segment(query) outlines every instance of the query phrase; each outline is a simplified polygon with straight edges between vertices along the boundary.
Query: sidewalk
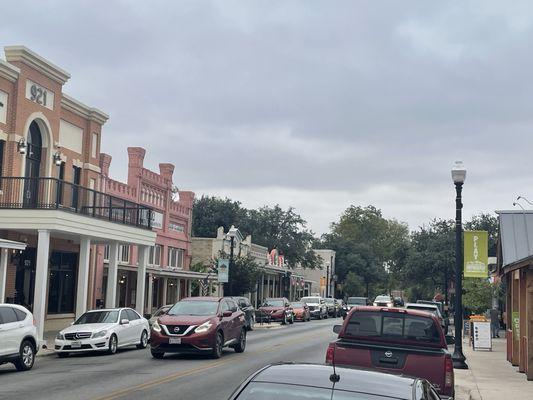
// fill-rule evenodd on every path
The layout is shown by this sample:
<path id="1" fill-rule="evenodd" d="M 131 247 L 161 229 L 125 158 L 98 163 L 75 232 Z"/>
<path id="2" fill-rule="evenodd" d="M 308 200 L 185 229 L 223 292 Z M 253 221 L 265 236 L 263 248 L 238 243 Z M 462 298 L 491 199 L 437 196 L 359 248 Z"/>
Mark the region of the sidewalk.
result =
<path id="1" fill-rule="evenodd" d="M 493 340 L 493 351 L 473 351 L 466 340 L 463 343 L 463 350 L 469 370 L 461 370 L 455 369 L 456 400 L 500 400 L 504 399 L 521 400 L 529 400 L 533 399 L 533 382 L 527 381 L 525 374 L 519 373 L 517 367 L 513 367 L 506 359 L 506 338 L 497 338 Z"/>

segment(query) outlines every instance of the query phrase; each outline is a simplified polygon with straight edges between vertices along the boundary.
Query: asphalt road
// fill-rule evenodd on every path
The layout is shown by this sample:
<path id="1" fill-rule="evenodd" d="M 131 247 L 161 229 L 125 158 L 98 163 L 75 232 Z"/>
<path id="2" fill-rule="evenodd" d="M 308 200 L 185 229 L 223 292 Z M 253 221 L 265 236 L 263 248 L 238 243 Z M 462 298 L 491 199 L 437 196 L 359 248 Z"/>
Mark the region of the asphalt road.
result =
<path id="1" fill-rule="evenodd" d="M 249 333 L 246 351 L 238 355 L 231 349 L 226 349 L 222 359 L 215 360 L 197 356 L 167 356 L 162 360 L 152 359 L 149 350 L 123 350 L 114 356 L 93 354 L 83 355 L 72 355 L 64 360 L 53 357 L 38 357 L 34 367 L 30 372 L 19 373 L 10 365 L 0 366 L 0 399 L 63 400 L 77 399 L 100 400 L 123 399 L 170 399 L 187 400 L 192 399 L 225 400 L 240 383 L 256 370 L 270 363 L 284 361 L 312 362 L 323 363 L 328 343 L 337 336 L 332 332 L 332 325 L 342 323 L 341 318 L 295 324 L 277 329 L 259 329 Z"/>

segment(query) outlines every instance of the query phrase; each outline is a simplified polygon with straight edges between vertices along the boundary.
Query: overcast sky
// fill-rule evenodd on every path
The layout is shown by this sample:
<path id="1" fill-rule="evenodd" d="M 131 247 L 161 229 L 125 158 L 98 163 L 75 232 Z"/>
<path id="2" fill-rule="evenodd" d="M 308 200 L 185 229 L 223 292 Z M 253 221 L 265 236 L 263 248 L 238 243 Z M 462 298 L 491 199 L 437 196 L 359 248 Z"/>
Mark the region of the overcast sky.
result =
<path id="1" fill-rule="evenodd" d="M 111 115 L 103 134 L 102 151 L 113 155 L 111 173 L 117 179 L 126 179 L 127 146 L 144 146 L 147 150 L 145 166 L 156 170 L 159 162 L 175 163 L 174 183 L 181 189 L 240 200 L 247 208 L 278 203 L 284 207 L 294 206 L 317 234 L 324 233 L 348 205 L 374 205 L 382 209 L 385 216 L 404 221 L 413 229 L 435 217 L 454 218 L 454 190 L 449 172 L 454 160 L 462 159 L 468 171 L 464 191 L 465 215 L 510 208 L 517 195 L 533 198 L 533 5 L 530 1 L 311 1 L 228 1 L 27 1 L 3 2 L 0 13 L 0 45 L 23 44 L 72 74 L 64 92 Z"/>

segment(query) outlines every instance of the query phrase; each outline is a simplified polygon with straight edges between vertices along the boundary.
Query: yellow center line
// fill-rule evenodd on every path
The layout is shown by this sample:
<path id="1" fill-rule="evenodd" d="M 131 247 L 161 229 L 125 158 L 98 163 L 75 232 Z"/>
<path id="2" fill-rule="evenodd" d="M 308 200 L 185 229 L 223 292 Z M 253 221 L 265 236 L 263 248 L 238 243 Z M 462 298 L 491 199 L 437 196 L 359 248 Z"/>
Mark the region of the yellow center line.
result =
<path id="1" fill-rule="evenodd" d="M 243 361 L 239 358 L 222 361 L 217 361 L 207 365 L 183 371 L 177 372 L 176 373 L 131 387 L 113 392 L 113 393 L 96 398 L 93 400 L 114 400 L 137 391 L 148 389 L 161 384 L 167 383 L 171 381 L 218 367 L 222 365 L 240 363 Z M 305 339 L 314 337 L 317 338 L 317 334 L 316 333 L 300 336 L 291 340 L 286 341 L 283 343 L 265 347 L 256 351 L 250 352 L 246 352 L 245 355 L 250 355 L 266 353 L 301 341 Z"/>

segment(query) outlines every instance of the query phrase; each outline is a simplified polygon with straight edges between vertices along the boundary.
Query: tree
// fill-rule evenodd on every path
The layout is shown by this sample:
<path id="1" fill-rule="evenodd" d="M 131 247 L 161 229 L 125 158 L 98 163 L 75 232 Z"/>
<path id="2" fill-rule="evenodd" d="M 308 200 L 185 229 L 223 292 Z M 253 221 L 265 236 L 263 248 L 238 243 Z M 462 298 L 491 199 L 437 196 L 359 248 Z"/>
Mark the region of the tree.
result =
<path id="1" fill-rule="evenodd" d="M 365 292 L 365 287 L 361 279 L 357 274 L 353 272 L 349 272 L 346 277 L 343 284 L 342 289 L 343 293 L 348 297 L 353 296 L 362 297 Z"/>
<path id="2" fill-rule="evenodd" d="M 244 220 L 247 212 L 247 210 L 241 207 L 241 203 L 227 198 L 223 199 L 215 197 L 202 196 L 200 199 L 195 200 L 193 208 L 192 221 L 192 235 L 195 237 L 216 237 L 218 227 L 223 226 L 226 232 L 233 225 L 238 227 L 240 222 Z"/>
<path id="3" fill-rule="evenodd" d="M 484 279 L 470 278 L 465 278 L 463 284 L 464 293 L 462 298 L 464 307 L 477 314 L 484 312 L 491 307 L 493 295 L 496 291 L 496 287 L 492 285 L 488 280 Z"/>
<path id="4" fill-rule="evenodd" d="M 235 257 L 234 260 L 229 269 L 229 274 L 228 281 L 231 282 L 224 285 L 224 294 L 228 296 L 241 296 L 247 293 L 255 292 L 257 281 L 261 275 L 262 269 L 255 261 L 253 257 L 248 255 L 244 257 Z"/>

